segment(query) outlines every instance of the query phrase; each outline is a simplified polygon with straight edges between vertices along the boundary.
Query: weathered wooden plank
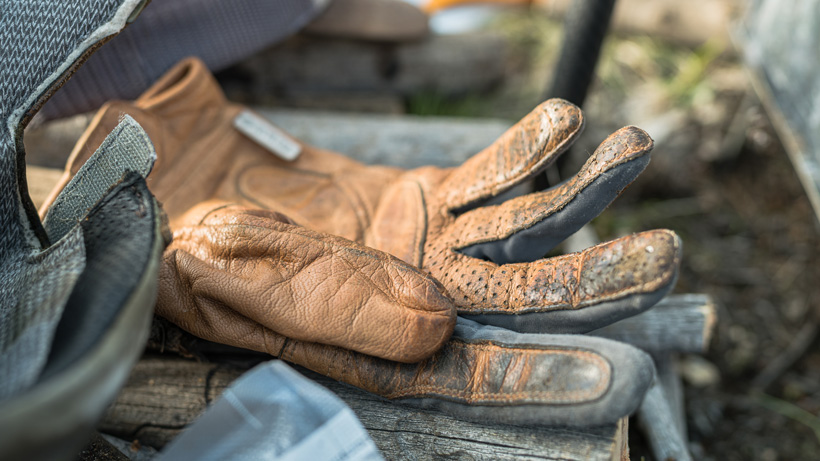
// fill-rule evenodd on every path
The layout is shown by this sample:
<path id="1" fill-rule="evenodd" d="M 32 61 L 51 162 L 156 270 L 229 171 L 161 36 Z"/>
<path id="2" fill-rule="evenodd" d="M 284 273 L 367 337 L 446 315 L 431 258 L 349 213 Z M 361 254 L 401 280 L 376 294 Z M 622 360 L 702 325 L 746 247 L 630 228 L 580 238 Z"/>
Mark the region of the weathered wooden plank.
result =
<path id="1" fill-rule="evenodd" d="M 429 165 L 456 166 L 489 145 L 511 126 L 511 122 L 498 119 L 469 119 L 449 117 L 394 116 L 313 112 L 298 110 L 255 108 L 258 112 L 292 135 L 310 144 L 342 153 L 366 164 L 382 164 L 405 168 L 411 168 Z"/>
<path id="2" fill-rule="evenodd" d="M 389 401 L 303 369 L 298 370 L 334 392 L 353 409 L 387 459 L 501 459 L 566 460 L 570 459 L 601 460 L 621 459 L 626 450 L 627 424 L 625 419 L 618 425 L 583 429 L 572 428 L 524 427 L 505 425 L 485 425 L 456 420 L 439 412 L 419 410 Z M 128 440 L 137 439 L 143 444 L 161 448 L 206 409 L 207 404 L 219 396 L 224 389 L 247 368 L 204 363 L 163 356 L 149 356 L 139 362 L 117 400 L 110 408 L 99 427 L 101 431 Z"/>
<path id="3" fill-rule="evenodd" d="M 489 90 L 502 81 L 505 73 L 507 43 L 503 36 L 490 33 L 475 33 L 464 35 L 436 36 L 414 43 L 390 44 L 299 36 L 257 54 L 241 63 L 238 67 L 253 76 L 251 97 L 255 100 L 263 101 L 272 97 L 285 98 L 295 92 L 312 93 L 319 97 L 324 93 L 351 93 L 408 95 L 426 91 L 447 95 L 461 95 Z"/>
<path id="4" fill-rule="evenodd" d="M 672 352 L 665 352 L 653 356 L 656 365 L 657 373 L 657 377 L 667 399 L 669 404 L 669 407 L 679 433 L 684 440 L 688 440 L 688 431 L 686 425 L 686 418 L 683 385 L 680 373 L 678 369 L 679 358 L 679 354 Z"/>
<path id="5" fill-rule="evenodd" d="M 716 322 L 716 309 L 712 298 L 704 294 L 680 294 L 668 296 L 650 309 L 638 315 L 620 321 L 590 333 L 593 335 L 626 342 L 652 353 L 668 351 L 688 353 L 703 353 L 708 345 Z"/>
<path id="6" fill-rule="evenodd" d="M 450 117 L 390 116 L 380 115 L 348 114 L 299 110 L 256 108 L 257 111 L 294 136 L 312 145 L 337 151 L 368 164 L 381 164 L 410 168 L 427 165 L 452 166 L 459 165 L 468 158 L 490 144 L 511 126 L 511 122 L 498 119 L 468 120 Z M 64 120 L 50 122 L 41 126 L 28 128 L 25 135 L 27 151 L 27 161 L 31 164 L 52 168 L 62 168 L 75 144 L 90 120 L 85 114 Z"/>

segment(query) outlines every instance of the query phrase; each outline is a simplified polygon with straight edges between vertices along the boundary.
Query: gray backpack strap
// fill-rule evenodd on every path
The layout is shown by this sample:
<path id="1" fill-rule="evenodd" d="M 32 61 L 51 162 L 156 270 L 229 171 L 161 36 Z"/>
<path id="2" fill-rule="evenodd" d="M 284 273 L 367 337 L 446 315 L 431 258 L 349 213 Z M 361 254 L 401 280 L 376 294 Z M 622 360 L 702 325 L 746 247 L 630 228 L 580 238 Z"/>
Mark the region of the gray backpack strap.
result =
<path id="1" fill-rule="evenodd" d="M 50 243 L 27 191 L 25 176 L 25 154 L 22 137 L 24 127 L 36 111 L 98 44 L 122 29 L 144 0 L 108 0 L 38 1 L 0 0 L 0 90 L 0 238 L 0 381 L 0 399 L 11 396 L 33 383 L 44 365 L 54 329 L 75 283 L 85 266 L 85 251 L 81 229 L 77 227 L 53 246 L 43 250 Z"/>

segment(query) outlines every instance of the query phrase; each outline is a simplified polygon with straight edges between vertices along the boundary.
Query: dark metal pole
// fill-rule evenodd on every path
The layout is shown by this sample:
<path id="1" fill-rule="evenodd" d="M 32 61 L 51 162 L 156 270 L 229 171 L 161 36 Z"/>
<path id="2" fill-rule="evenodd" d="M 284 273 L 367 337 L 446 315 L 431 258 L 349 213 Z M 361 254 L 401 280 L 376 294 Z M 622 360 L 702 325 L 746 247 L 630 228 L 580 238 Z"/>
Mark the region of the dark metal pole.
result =
<path id="1" fill-rule="evenodd" d="M 564 35 L 560 57 L 556 65 L 553 80 L 546 96 L 563 98 L 579 106 L 583 105 L 585 99 L 595 71 L 603 41 L 607 33 L 616 0 L 574 0 L 569 7 L 564 23 Z"/>
<path id="2" fill-rule="evenodd" d="M 607 33 L 616 0 L 573 0 L 569 7 L 564 20 L 564 35 L 560 56 L 556 64 L 552 83 L 543 99 L 558 97 L 567 100 L 582 108 L 594 75 L 603 41 Z M 567 152 L 544 174 L 536 177 L 533 184 L 534 190 L 542 190 L 561 181 L 560 172 L 571 156 L 571 152 Z"/>

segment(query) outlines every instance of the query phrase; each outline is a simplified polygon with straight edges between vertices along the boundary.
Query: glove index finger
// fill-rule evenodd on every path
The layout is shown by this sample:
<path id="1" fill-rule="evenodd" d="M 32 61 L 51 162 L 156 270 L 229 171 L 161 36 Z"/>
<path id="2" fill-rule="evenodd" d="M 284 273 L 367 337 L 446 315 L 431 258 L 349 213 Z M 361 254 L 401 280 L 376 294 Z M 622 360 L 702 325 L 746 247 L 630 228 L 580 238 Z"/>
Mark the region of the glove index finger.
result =
<path id="1" fill-rule="evenodd" d="M 572 144 L 583 128 L 584 120 L 581 110 L 576 106 L 564 100 L 552 99 L 543 103 L 508 130 L 492 144 L 453 170 L 446 178 L 441 186 L 443 205 L 448 211 L 456 211 L 490 198 L 502 193 L 543 171 L 552 163 Z"/>

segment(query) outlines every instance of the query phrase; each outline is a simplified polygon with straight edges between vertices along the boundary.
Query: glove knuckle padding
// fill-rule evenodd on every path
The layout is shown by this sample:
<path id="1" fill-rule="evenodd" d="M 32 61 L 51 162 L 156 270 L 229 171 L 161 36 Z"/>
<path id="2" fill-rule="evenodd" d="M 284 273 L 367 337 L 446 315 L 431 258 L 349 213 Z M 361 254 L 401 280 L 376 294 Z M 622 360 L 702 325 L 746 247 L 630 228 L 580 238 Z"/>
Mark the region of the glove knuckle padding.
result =
<path id="1" fill-rule="evenodd" d="M 451 330 L 454 319 L 451 303 L 440 291 L 433 280 L 397 259 L 337 237 L 320 234 L 300 227 L 239 209 L 223 208 L 218 216 L 204 219 L 202 225 L 177 230 L 172 245 L 175 270 L 181 274 L 179 285 L 200 308 L 212 308 L 214 303 L 226 306 L 278 333 L 291 338 L 340 346 L 397 360 L 429 355 L 444 341 Z M 160 306 L 164 312 L 174 306 Z"/>
<path id="2" fill-rule="evenodd" d="M 583 127 L 583 117 L 581 111 L 571 103 L 558 99 L 552 99 L 540 105 L 491 145 L 451 172 L 441 186 L 443 206 L 449 211 L 454 211 L 499 194 L 544 170 L 573 142 Z"/>

